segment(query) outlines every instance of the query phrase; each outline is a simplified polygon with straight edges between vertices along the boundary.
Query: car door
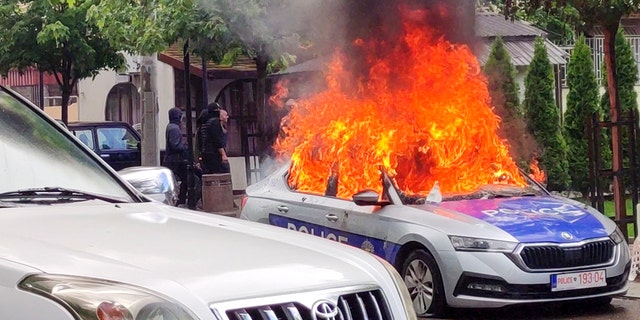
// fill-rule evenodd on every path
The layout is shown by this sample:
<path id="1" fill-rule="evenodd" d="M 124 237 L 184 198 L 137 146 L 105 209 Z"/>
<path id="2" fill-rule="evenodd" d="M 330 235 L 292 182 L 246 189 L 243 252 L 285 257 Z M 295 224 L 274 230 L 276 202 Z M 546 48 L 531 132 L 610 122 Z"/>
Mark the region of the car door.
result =
<path id="1" fill-rule="evenodd" d="M 350 199 L 341 199 L 330 197 L 325 197 L 324 205 L 320 210 L 326 214 L 324 220 L 321 220 L 323 228 L 327 234 L 335 234 L 341 237 L 346 243 L 377 255 L 389 261 L 392 261 L 400 248 L 399 244 L 393 243 L 388 241 L 390 232 L 394 232 L 394 228 L 399 227 L 398 222 L 391 218 L 385 213 L 397 209 L 402 206 L 392 204 L 384 206 L 374 205 L 360 206 Z M 382 200 L 389 200 L 390 203 L 400 203 L 399 197 L 391 187 L 387 185 L 382 194 Z"/>
<path id="2" fill-rule="evenodd" d="M 384 258 L 394 254 L 397 249 L 395 245 L 387 242 L 388 225 L 381 221 L 378 212 L 382 209 L 378 206 L 358 206 L 352 200 L 320 195 L 304 194 L 297 194 L 301 197 L 296 201 L 285 201 L 278 207 L 279 212 L 270 214 L 269 219 L 270 224 L 318 236 L 360 248 Z"/>
<path id="3" fill-rule="evenodd" d="M 341 215 L 339 208 L 343 207 L 343 200 L 316 195 L 308 193 L 296 192 L 291 192 L 272 200 L 272 204 L 267 205 L 269 212 L 268 214 L 269 224 L 317 236 L 344 243 L 348 242 L 348 239 L 338 226 L 331 225 L 329 222 L 336 223 Z"/>
<path id="4" fill-rule="evenodd" d="M 96 127 L 96 136 L 97 142 L 95 150 L 109 165 L 117 171 L 128 167 L 140 165 L 140 140 L 137 134 L 131 129 L 125 126 L 115 125 L 114 126 Z"/>

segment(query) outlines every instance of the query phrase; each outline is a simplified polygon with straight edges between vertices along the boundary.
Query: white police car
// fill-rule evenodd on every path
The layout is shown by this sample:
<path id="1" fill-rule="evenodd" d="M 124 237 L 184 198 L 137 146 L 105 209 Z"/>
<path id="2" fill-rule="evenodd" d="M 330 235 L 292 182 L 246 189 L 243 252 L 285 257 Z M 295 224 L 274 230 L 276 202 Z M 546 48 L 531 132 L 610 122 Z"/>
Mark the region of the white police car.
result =
<path id="1" fill-rule="evenodd" d="M 531 180 L 526 188 L 507 185 L 487 185 L 472 193 L 444 197 L 442 202 L 434 203 L 404 195 L 383 171 L 383 194 L 368 190 L 353 195 L 353 200 L 295 191 L 287 182 L 289 167 L 285 166 L 260 182 L 247 187 L 241 218 L 269 224 L 345 243 L 373 253 L 392 263 L 404 278 L 418 314 L 442 315 L 449 307 L 489 308 L 524 303 L 587 299 L 591 303 L 609 303 L 612 297 L 627 292 L 630 257 L 626 240 L 614 222 L 587 205 L 568 199 L 550 195 L 544 188 Z"/>
<path id="2" fill-rule="evenodd" d="M 146 320 L 150 319 L 185 320 L 323 319 L 328 320 L 359 319 L 399 320 L 416 318 L 405 286 L 396 271 L 386 262 L 360 250 L 272 227 L 233 218 L 175 208 L 149 199 L 134 189 L 78 139 L 34 106 L 0 85 L 0 319 L 94 320 L 99 319 Z M 154 181 L 144 179 L 138 171 L 135 176 L 143 181 Z"/>

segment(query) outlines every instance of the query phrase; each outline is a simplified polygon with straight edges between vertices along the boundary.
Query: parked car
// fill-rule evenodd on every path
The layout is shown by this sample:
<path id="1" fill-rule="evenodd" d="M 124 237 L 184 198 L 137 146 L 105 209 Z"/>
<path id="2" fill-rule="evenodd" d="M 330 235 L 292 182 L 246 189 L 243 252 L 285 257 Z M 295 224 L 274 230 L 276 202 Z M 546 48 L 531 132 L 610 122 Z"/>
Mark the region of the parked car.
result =
<path id="1" fill-rule="evenodd" d="M 81 141 L 107 162 L 110 166 L 116 170 L 120 170 L 129 167 L 141 165 L 141 151 L 140 146 L 141 138 L 138 132 L 129 124 L 125 122 L 111 121 L 98 121 L 96 122 L 70 122 L 67 126 L 70 131 Z"/>
<path id="2" fill-rule="evenodd" d="M 290 166 L 284 166 L 265 179 L 248 187 L 242 203 L 241 219 L 255 221 L 330 239 L 372 252 L 393 264 L 405 280 L 418 315 L 430 314 L 443 315 L 448 306 L 462 308 L 492 308 L 515 304 L 557 301 L 584 300 L 590 303 L 609 303 L 613 296 L 622 295 L 628 290 L 628 277 L 631 263 L 626 239 L 614 222 L 594 209 L 580 202 L 552 195 L 531 179 L 526 187 L 508 185 L 487 185 L 471 193 L 454 195 L 440 194 L 442 202 L 428 203 L 425 198 L 410 197 L 396 187 L 392 179 L 385 172 L 381 172 L 382 194 L 366 189 L 347 199 L 296 191 L 287 181 Z"/>
<path id="3" fill-rule="evenodd" d="M 314 319 L 369 319 L 392 320 L 416 319 L 407 290 L 397 272 L 385 261 L 362 251 L 290 231 L 229 217 L 177 208 L 148 198 L 124 180 L 62 126 L 23 98 L 0 86 L 0 237 L 0 319 L 94 320 L 99 319 L 231 320 Z M 159 174 L 158 168 L 148 168 L 150 177 Z M 143 179 L 144 170 L 138 170 L 136 177 Z"/>

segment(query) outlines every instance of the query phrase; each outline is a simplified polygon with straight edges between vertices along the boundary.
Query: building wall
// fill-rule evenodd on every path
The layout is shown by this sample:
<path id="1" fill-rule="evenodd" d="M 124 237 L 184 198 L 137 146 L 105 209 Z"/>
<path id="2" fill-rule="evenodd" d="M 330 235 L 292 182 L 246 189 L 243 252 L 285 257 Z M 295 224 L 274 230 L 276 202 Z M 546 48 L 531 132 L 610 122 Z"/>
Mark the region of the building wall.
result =
<path id="1" fill-rule="evenodd" d="M 107 70 L 103 70 L 94 78 L 89 78 L 81 80 L 78 83 L 79 106 L 78 115 L 79 120 L 84 121 L 104 121 L 107 96 L 113 86 L 118 83 L 118 75 L 115 71 Z"/>

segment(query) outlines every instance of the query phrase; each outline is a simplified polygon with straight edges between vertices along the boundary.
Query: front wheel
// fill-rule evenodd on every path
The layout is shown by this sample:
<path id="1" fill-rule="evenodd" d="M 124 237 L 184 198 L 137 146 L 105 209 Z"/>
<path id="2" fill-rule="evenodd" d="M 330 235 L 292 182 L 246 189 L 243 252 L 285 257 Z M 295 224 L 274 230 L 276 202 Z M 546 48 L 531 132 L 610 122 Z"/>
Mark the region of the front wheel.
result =
<path id="1" fill-rule="evenodd" d="M 440 317 L 444 316 L 447 308 L 442 279 L 441 275 L 434 258 L 429 252 L 423 249 L 419 249 L 410 253 L 404 261 L 401 271 L 405 284 L 409 290 L 410 295 L 412 299 L 414 309 L 419 317 L 429 316 Z"/>

